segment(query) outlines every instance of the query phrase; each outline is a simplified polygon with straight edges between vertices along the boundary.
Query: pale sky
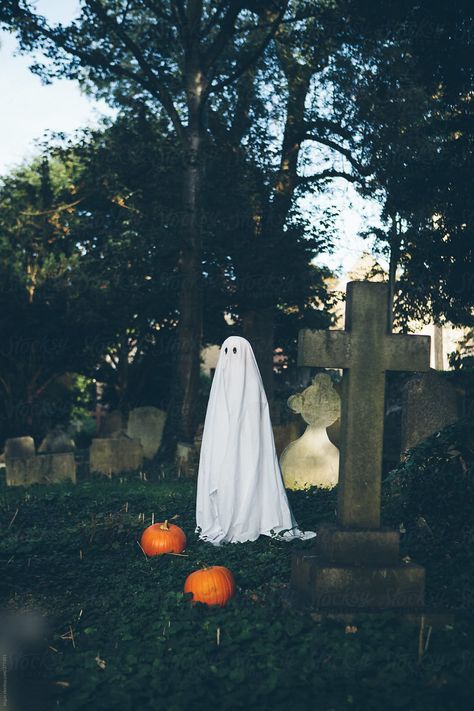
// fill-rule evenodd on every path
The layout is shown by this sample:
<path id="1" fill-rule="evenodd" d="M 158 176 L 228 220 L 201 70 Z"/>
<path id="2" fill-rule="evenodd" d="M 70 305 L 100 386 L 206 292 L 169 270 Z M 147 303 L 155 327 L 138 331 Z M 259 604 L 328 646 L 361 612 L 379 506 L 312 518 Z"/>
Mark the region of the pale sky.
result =
<path id="1" fill-rule="evenodd" d="M 0 114 L 0 175 L 7 173 L 10 169 L 37 153 L 35 141 L 41 140 L 46 131 L 72 133 L 79 128 L 97 124 L 103 115 L 111 115 L 111 109 L 103 102 L 96 101 L 82 94 L 77 83 L 69 80 L 59 80 L 50 85 L 42 85 L 40 79 L 28 70 L 32 58 L 16 55 L 17 39 L 5 32 L 0 32 L 0 95 L 2 99 L 2 110 Z M 337 221 L 338 236 L 333 255 L 323 255 L 315 261 L 320 264 L 326 264 L 333 269 L 350 268 L 361 253 L 370 248 L 370 243 L 357 236 L 358 232 L 377 221 L 378 206 L 371 202 L 362 200 L 351 184 L 335 180 L 330 195 L 314 197 L 318 204 L 335 205 L 341 214 Z M 47 16 L 50 21 L 68 22 L 75 16 L 79 3 L 75 0 L 36 0 L 35 4 L 39 12 Z M 314 214 L 313 199 L 309 197 L 305 202 L 310 220 Z"/>

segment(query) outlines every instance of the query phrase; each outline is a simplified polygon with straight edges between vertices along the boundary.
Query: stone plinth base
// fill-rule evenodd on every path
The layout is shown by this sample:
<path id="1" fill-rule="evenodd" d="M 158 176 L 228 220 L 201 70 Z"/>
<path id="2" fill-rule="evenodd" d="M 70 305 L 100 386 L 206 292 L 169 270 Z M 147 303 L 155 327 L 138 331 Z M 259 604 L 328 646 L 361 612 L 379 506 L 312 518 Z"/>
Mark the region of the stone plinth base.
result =
<path id="1" fill-rule="evenodd" d="M 448 610 L 441 610 L 421 607 L 416 609 L 412 609 L 398 608 L 394 610 L 372 610 L 334 611 L 330 610 L 311 612 L 311 618 L 317 623 L 327 619 L 335 620 L 343 623 L 347 625 L 351 625 L 356 623 L 360 624 L 362 619 L 379 619 L 393 614 L 404 623 L 414 625 L 418 627 L 422 625 L 436 629 L 442 629 L 449 625 L 455 624 L 455 616 L 453 612 Z"/>
<path id="2" fill-rule="evenodd" d="M 399 561 L 399 532 L 387 529 L 369 530 L 345 529 L 339 528 L 335 525 L 327 525 L 319 528 L 312 551 L 312 553 L 321 557 L 326 561 L 339 565 L 387 566 L 398 565 Z"/>
<path id="3" fill-rule="evenodd" d="M 455 615 L 453 611 L 443 608 L 437 608 L 427 607 L 382 609 L 372 608 L 314 608 L 291 588 L 282 589 L 281 598 L 284 605 L 308 614 L 317 624 L 326 620 L 332 620 L 347 625 L 362 625 L 374 619 L 380 620 L 394 617 L 401 622 L 417 626 L 423 625 L 427 628 L 431 626 L 435 629 L 442 629 L 447 625 L 452 625 L 455 621 Z"/>
<path id="4" fill-rule="evenodd" d="M 399 562 L 399 532 L 386 529 L 370 530 L 351 530 L 333 525 L 320 528 L 314 544 L 309 551 L 294 554 L 292 561 L 291 586 L 294 593 L 303 604 L 318 610 L 333 609 L 372 610 L 418 609 L 424 605 L 425 569 L 417 564 Z"/>
<path id="5" fill-rule="evenodd" d="M 326 562 L 317 556 L 300 553 L 293 556 L 291 578 L 293 590 L 312 607 L 319 609 L 329 608 L 372 609 L 381 609 L 388 610 L 400 608 L 417 608 L 423 606 L 425 573 L 424 568 L 413 563 L 383 566 L 337 565 Z"/>

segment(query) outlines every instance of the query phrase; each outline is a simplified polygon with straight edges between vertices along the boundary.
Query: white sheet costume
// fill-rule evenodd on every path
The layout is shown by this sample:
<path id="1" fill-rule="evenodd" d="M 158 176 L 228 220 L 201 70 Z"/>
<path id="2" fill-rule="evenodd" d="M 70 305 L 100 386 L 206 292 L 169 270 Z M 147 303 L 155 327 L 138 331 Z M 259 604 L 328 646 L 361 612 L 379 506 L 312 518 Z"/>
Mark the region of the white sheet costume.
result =
<path id="1" fill-rule="evenodd" d="M 204 427 L 198 477 L 196 518 L 200 537 L 216 545 L 225 542 L 242 542 L 255 540 L 261 535 L 283 535 L 285 539 L 313 537 L 315 533 L 299 531 L 289 505 L 276 453 L 267 400 L 260 374 L 250 343 L 241 337 L 233 336 L 223 342 L 211 389 Z"/>

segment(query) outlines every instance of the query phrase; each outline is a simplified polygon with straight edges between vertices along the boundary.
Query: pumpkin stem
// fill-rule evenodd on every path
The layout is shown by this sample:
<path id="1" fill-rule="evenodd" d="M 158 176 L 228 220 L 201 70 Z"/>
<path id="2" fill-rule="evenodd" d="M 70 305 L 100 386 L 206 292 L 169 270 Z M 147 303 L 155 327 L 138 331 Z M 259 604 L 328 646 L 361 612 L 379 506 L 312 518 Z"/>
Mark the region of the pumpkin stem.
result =
<path id="1" fill-rule="evenodd" d="M 160 527 L 161 530 L 169 530 L 170 526 L 169 528 L 168 520 L 165 520 L 165 521 Z"/>

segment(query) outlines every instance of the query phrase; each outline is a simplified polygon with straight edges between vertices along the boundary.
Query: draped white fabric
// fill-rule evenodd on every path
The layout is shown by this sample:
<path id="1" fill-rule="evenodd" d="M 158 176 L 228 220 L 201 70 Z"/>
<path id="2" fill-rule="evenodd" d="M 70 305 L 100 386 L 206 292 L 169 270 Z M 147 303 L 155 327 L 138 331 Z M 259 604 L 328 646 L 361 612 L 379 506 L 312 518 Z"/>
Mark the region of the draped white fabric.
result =
<path id="1" fill-rule="evenodd" d="M 196 513 L 197 525 L 201 538 L 217 545 L 223 542 L 238 542 L 253 541 L 261 535 L 279 535 L 287 539 L 313 537 L 315 533 L 299 531 L 289 505 L 278 462 L 267 400 L 260 374 L 250 343 L 241 337 L 233 336 L 223 342 L 213 381 L 206 415 L 199 466 Z"/>

